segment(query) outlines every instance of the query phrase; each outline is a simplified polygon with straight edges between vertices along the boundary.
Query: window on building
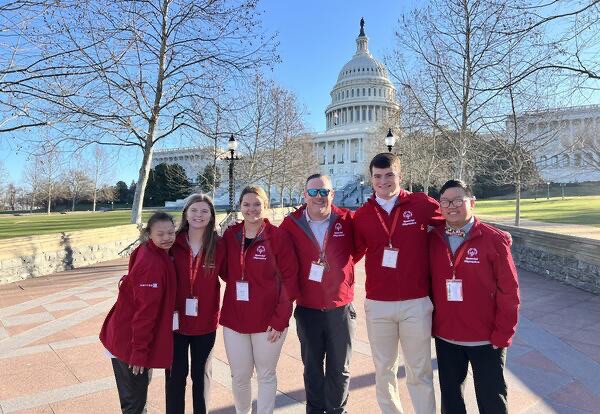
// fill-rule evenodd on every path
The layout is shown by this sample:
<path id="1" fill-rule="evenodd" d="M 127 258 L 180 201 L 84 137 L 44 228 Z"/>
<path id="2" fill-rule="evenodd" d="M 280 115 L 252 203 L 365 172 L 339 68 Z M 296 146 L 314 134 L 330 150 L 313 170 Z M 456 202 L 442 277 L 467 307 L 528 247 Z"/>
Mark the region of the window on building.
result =
<path id="1" fill-rule="evenodd" d="M 362 112 L 362 120 L 363 122 L 366 121 L 366 109 L 363 109 Z"/>
<path id="2" fill-rule="evenodd" d="M 368 120 L 371 121 L 372 121 L 372 110 L 373 109 L 369 108 L 368 113 Z"/>
<path id="3" fill-rule="evenodd" d="M 582 157 L 580 153 L 576 153 L 578 154 L 575 154 L 575 166 L 577 167 L 581 167 L 582 165 Z"/>
<path id="4" fill-rule="evenodd" d="M 364 87 L 362 90 L 362 96 L 366 96 L 366 90 Z"/>
<path id="5" fill-rule="evenodd" d="M 368 88 L 368 96 L 371 96 L 371 88 Z"/>
<path id="6" fill-rule="evenodd" d="M 351 92 L 351 97 L 354 97 L 354 89 L 352 89 Z"/>
<path id="7" fill-rule="evenodd" d="M 547 165 L 547 156 L 544 155 L 540 157 L 540 164 L 542 167 L 546 167 Z"/>
<path id="8" fill-rule="evenodd" d="M 568 154 L 564 154 L 563 157 L 563 167 L 569 167 L 570 165 L 570 156 Z"/>
<path id="9" fill-rule="evenodd" d="M 558 156 L 556 155 L 552 157 L 552 165 L 557 166 L 559 165 Z"/>
<path id="10" fill-rule="evenodd" d="M 383 96 L 382 95 L 382 91 L 380 87 L 379 89 L 379 97 Z"/>

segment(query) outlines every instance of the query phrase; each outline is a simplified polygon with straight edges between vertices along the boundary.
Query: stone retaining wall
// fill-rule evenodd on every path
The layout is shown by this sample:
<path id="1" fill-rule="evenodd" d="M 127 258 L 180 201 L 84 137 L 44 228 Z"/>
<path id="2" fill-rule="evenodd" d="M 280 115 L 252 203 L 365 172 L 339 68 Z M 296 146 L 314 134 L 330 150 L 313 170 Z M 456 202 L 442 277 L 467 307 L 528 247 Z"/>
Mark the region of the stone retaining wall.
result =
<path id="1" fill-rule="evenodd" d="M 0 283 L 7 283 L 89 265 L 104 261 L 112 260 L 127 255 L 128 251 L 122 252 L 139 237 L 139 230 L 135 224 L 126 225 L 36 236 L 23 237 L 0 240 Z M 288 208 L 271 210 L 268 216 L 272 221 L 279 221 L 289 212 Z M 216 218 L 217 225 L 225 218 L 226 214 L 218 214 Z"/>
<path id="2" fill-rule="evenodd" d="M 513 238 L 512 252 L 517 266 L 522 268 L 568 284 L 593 293 L 600 294 L 600 241 L 591 239 L 558 234 L 506 225 L 493 224 L 497 227 L 509 232 Z"/>

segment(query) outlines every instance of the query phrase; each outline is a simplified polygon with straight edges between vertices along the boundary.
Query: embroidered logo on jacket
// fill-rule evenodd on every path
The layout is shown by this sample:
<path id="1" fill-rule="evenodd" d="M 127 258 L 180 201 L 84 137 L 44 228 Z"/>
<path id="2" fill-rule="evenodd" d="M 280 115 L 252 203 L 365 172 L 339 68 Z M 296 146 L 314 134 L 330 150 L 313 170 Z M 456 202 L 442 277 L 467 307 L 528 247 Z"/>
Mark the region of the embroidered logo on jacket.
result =
<path id="1" fill-rule="evenodd" d="M 403 212 L 403 219 L 402 226 L 416 225 L 417 223 L 415 219 L 413 219 L 413 213 L 409 210 Z"/>
<path id="2" fill-rule="evenodd" d="M 479 264 L 478 251 L 476 248 L 469 248 L 467 251 L 467 257 L 465 257 L 464 262 L 466 263 L 475 264 Z"/>
<path id="3" fill-rule="evenodd" d="M 255 254 L 253 258 L 256 260 L 266 260 L 266 250 L 265 246 L 261 245 L 257 247 Z"/>
<path id="4" fill-rule="evenodd" d="M 342 224 L 338 222 L 334 226 L 334 230 L 333 237 L 341 237 L 345 236 L 344 231 L 343 233 L 343 228 Z"/>
<path id="5" fill-rule="evenodd" d="M 157 288 L 158 288 L 158 283 L 143 283 L 139 285 L 140 287 Z"/>

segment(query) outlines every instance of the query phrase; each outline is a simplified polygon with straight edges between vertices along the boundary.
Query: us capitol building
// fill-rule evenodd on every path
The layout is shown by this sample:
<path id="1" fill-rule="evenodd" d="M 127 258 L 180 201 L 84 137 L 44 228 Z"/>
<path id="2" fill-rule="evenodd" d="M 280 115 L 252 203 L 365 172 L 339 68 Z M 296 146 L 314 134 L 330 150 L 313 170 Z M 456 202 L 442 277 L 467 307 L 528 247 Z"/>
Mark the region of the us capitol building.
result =
<path id="1" fill-rule="evenodd" d="M 390 82 L 385 66 L 371 55 L 369 48 L 369 40 L 365 33 L 363 19 L 361 19 L 360 31 L 356 41 L 356 51 L 352 58 L 344 65 L 339 73 L 336 84 L 330 92 L 331 102 L 325 110 L 326 130 L 315 134 L 313 138 L 313 150 L 322 174 L 331 175 L 335 189 L 342 190 L 339 195 L 353 201 L 358 197 L 358 186 L 368 168 L 369 154 L 374 149 L 376 137 L 382 133 L 382 123 L 388 117 L 396 117 L 400 108 L 396 100 L 395 86 Z M 161 163 L 179 163 L 186 171 L 188 177 L 193 178 L 211 162 L 209 151 L 201 147 L 191 147 L 174 149 L 156 150 L 152 162 L 152 168 Z M 217 203 L 226 203 L 226 195 L 227 181 L 225 177 L 216 194 Z M 225 161 L 218 161 L 220 172 L 227 171 Z M 383 146 L 376 152 L 385 151 Z"/>

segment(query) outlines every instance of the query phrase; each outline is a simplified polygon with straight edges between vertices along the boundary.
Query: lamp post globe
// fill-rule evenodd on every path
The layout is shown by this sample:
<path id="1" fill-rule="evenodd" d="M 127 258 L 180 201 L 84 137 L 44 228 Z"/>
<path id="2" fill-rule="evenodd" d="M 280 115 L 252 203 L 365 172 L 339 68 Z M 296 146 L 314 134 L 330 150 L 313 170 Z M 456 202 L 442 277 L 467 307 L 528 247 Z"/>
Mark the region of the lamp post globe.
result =
<path id="1" fill-rule="evenodd" d="M 391 128 L 389 128 L 389 130 L 385 138 L 385 145 L 387 146 L 388 150 L 388 152 L 392 152 L 392 149 L 395 143 L 396 139 L 392 132 Z"/>

